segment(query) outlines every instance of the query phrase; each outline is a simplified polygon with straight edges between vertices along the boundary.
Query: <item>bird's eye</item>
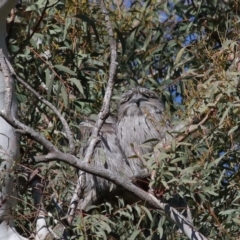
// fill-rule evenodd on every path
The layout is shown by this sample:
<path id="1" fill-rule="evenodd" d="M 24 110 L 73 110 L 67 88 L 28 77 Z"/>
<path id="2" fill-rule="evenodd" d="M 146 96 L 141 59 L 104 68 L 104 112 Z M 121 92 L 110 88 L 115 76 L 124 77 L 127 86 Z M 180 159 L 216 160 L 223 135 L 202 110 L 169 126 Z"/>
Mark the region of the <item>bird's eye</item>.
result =
<path id="1" fill-rule="evenodd" d="M 154 93 L 153 93 L 150 91 L 146 91 L 142 93 L 144 97 L 149 98 L 157 99 L 159 97 Z"/>
<path id="2" fill-rule="evenodd" d="M 122 98 L 120 102 L 120 104 L 123 104 L 127 102 L 130 98 L 131 97 L 124 97 L 126 98 Z"/>
<path id="3" fill-rule="evenodd" d="M 143 93 L 143 96 L 147 98 L 150 98 L 152 96 L 147 93 Z"/>
<path id="4" fill-rule="evenodd" d="M 149 99 L 150 98 L 154 98 L 154 99 L 158 98 L 157 94 L 156 94 L 150 90 L 144 88 L 140 88 L 139 90 L 143 96 Z"/>
<path id="5" fill-rule="evenodd" d="M 159 98 L 158 95 L 153 92 L 149 91 L 148 92 L 144 92 L 143 95 L 147 98 L 158 99 Z"/>
<path id="6" fill-rule="evenodd" d="M 146 90 L 148 89 L 140 88 L 139 87 L 139 91 L 144 97 L 149 98 L 150 96 L 148 91 Z"/>
<path id="7" fill-rule="evenodd" d="M 129 101 L 132 96 L 132 91 L 130 91 L 128 92 L 122 96 L 122 97 L 120 101 L 120 105 L 126 103 L 128 101 Z"/>
<path id="8" fill-rule="evenodd" d="M 120 101 L 120 105 L 124 104 L 129 101 L 129 99 L 132 97 L 129 95 L 127 95 L 123 97 L 122 98 Z"/>

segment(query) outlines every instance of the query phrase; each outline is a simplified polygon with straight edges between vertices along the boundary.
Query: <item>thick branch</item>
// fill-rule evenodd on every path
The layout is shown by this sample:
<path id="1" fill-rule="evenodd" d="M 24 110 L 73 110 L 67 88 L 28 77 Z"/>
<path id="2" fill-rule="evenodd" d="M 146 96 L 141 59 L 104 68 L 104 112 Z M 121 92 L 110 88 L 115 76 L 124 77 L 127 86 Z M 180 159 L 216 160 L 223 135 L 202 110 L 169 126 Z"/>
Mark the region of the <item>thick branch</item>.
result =
<path id="1" fill-rule="evenodd" d="M 12 99 L 13 97 L 13 85 L 11 82 L 11 75 L 5 58 L 3 52 L 1 48 L 0 51 L 0 62 L 1 70 L 4 76 L 5 82 L 5 96 L 4 100 L 5 102 L 4 106 L 5 106 L 3 111 L 8 115 L 11 116 Z"/>
<path id="2" fill-rule="evenodd" d="M 114 183 L 118 185 L 123 187 L 134 194 L 140 199 L 144 201 L 155 209 L 157 209 L 171 220 L 191 239 L 197 239 L 195 240 L 203 239 L 207 239 L 203 235 L 198 232 L 194 228 L 180 213 L 169 205 L 161 202 L 157 199 L 151 194 L 146 192 L 133 184 L 128 178 L 125 178 L 117 174 L 114 174 L 110 171 L 102 167 L 92 165 L 79 160 L 79 159 L 72 155 L 59 152 L 53 152 L 43 157 L 39 157 L 35 159 L 38 160 L 47 162 L 53 160 L 57 160 L 62 161 L 71 165 L 83 171 L 103 178 L 109 180 Z"/>

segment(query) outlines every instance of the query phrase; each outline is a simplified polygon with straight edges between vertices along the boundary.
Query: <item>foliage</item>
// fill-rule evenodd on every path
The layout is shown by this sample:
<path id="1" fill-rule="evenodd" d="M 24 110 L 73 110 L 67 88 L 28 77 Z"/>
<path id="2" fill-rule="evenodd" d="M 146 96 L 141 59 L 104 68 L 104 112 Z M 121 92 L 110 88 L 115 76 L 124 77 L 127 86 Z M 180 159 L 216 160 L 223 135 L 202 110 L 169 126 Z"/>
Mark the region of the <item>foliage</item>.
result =
<path id="1" fill-rule="evenodd" d="M 212 111 L 207 122 L 180 142 L 173 140 L 171 150 L 157 157 L 145 156 L 149 169 L 156 170 L 156 179 L 151 185 L 165 187 L 164 198 L 169 199 L 177 193 L 186 197 L 194 218 L 194 226 L 207 237 L 213 239 L 230 239 L 239 235 L 240 214 L 239 197 L 239 107 L 239 39 L 238 35 L 240 26 L 238 1 L 194 1 L 127 1 L 123 3 L 119 1 L 109 1 L 108 6 L 118 45 L 118 70 L 111 111 L 116 114 L 117 102 L 122 92 L 129 88 L 138 84 L 155 90 L 165 101 L 167 115 L 176 121 L 194 118 L 194 125 L 208 113 Z M 8 44 L 15 70 L 43 96 L 55 105 L 66 118 L 75 134 L 76 148 L 82 145 L 77 125 L 84 119 L 90 117 L 94 119 L 100 108 L 107 79 L 110 60 L 108 37 L 103 17 L 96 1 L 64 0 L 24 1 L 15 18 L 15 23 L 9 31 Z M 123 203 L 120 195 L 117 201 L 95 206 L 91 214 L 79 215 L 74 224 L 73 232 L 80 240 L 91 234 L 94 239 L 107 239 L 110 234 L 117 239 L 150 239 L 159 238 L 164 232 L 169 239 L 184 239 L 180 233 L 173 231 L 174 227 L 156 212 L 140 205 Z M 44 153 L 42 147 L 28 139 L 22 137 L 22 167 L 32 170 L 38 166 L 42 171 L 41 175 L 45 185 L 45 208 L 54 215 L 48 219 L 51 224 L 55 224 L 53 220 L 60 218 L 55 210 L 51 200 L 53 192 L 62 203 L 63 209 L 66 210 L 77 179 L 76 170 L 62 163 L 35 164 L 31 156 Z M 54 114 L 20 85 L 17 86 L 21 120 L 39 131 L 63 151 L 67 151 L 61 124 Z M 28 236 L 28 231 L 34 230 L 29 223 L 33 218 L 33 212 L 30 192 L 24 190 L 18 208 L 18 214 L 26 219 L 19 218 L 18 226 L 22 234 Z M 26 185 L 26 177 L 22 174 L 20 184 Z"/>

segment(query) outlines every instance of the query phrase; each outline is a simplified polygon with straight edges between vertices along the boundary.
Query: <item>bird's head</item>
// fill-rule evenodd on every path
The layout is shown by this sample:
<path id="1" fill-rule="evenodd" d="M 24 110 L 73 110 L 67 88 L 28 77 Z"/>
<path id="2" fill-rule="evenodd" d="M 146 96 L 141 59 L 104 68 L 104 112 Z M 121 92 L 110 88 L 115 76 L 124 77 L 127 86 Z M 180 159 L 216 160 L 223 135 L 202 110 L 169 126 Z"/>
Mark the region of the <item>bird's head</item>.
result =
<path id="1" fill-rule="evenodd" d="M 150 90 L 145 88 L 137 87 L 123 94 L 120 100 L 118 112 L 118 117 L 120 118 L 124 116 L 140 116 L 148 113 L 156 112 L 163 113 L 164 109 L 164 106 L 162 102 L 156 93 Z"/>

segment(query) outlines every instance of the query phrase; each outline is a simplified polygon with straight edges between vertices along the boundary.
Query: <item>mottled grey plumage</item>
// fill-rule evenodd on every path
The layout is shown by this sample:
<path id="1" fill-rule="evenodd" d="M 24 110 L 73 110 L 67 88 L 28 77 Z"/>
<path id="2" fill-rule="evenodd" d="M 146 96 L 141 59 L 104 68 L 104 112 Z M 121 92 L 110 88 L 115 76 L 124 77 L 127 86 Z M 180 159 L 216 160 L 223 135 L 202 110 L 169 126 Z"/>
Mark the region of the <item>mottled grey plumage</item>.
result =
<path id="1" fill-rule="evenodd" d="M 165 117 L 164 110 L 164 106 L 162 102 L 156 93 L 152 91 L 145 88 L 138 87 L 129 91 L 123 95 L 120 101 L 119 106 L 117 128 L 117 136 L 119 140 L 121 146 L 124 151 L 125 155 L 128 157 L 136 155 L 136 153 L 141 156 L 141 155 L 152 152 L 153 146 L 158 142 L 162 140 L 166 137 L 167 131 L 170 129 L 169 122 Z M 129 158 L 129 163 L 133 172 L 137 174 L 144 168 L 144 164 L 142 162 L 139 158 Z M 149 141 L 146 145 L 144 142 L 151 139 L 155 139 L 155 141 Z"/>
<path id="2" fill-rule="evenodd" d="M 95 149 L 91 163 L 97 166 L 101 166 L 123 176 L 132 177 L 133 173 L 130 168 L 127 162 L 127 159 L 121 149 L 115 132 L 116 126 L 116 120 L 112 117 L 108 117 L 102 127 L 100 133 L 100 141 Z M 80 175 L 85 174 L 86 180 L 84 186 L 83 196 L 80 196 L 79 208 L 86 210 L 90 205 L 94 203 L 102 197 L 111 194 L 110 189 L 112 183 L 102 178 L 97 177 L 93 175 L 80 171 Z M 95 123 L 94 121 L 89 121 L 80 123 L 80 129 L 82 137 L 88 140 L 91 135 L 93 127 Z M 80 150 L 81 155 L 84 157 L 85 152 L 87 145 Z M 112 191 L 117 187 L 114 184 Z"/>
<path id="3" fill-rule="evenodd" d="M 119 140 L 120 145 L 128 159 L 129 164 L 135 176 L 140 174 L 144 168 L 144 164 L 140 158 L 128 158 L 137 154 L 137 155 L 141 156 L 144 154 L 152 152 L 154 146 L 158 143 L 162 148 L 165 143 L 169 144 L 172 138 L 169 132 L 175 131 L 177 132 L 184 128 L 185 124 L 179 124 L 173 128 L 170 124 L 170 121 L 165 118 L 163 102 L 159 99 L 158 95 L 154 92 L 145 88 L 137 87 L 123 94 L 119 104 L 118 115 L 118 119 L 116 127 L 117 136 Z M 183 207 L 189 210 L 186 200 L 177 195 L 173 197 L 172 202 L 175 202 L 178 207 Z M 190 221 L 192 221 L 190 211 L 185 213 Z M 158 139 L 155 141 L 150 141 L 144 146 L 141 144 L 151 139 Z"/>

